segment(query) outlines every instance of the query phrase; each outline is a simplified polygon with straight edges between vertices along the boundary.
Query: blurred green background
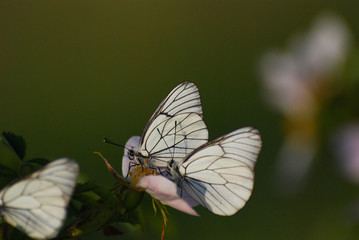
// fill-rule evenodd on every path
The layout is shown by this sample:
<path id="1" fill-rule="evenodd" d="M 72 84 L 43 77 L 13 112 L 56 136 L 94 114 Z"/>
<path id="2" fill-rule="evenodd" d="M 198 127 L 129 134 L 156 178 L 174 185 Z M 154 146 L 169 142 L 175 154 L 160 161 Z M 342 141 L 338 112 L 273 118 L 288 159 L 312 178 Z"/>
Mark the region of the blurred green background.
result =
<path id="1" fill-rule="evenodd" d="M 282 117 L 268 108 L 261 94 L 262 90 L 258 72 L 258 61 L 265 52 L 273 48 L 283 48 L 293 33 L 306 30 L 317 15 L 324 11 L 330 10 L 340 15 L 348 24 L 355 42 L 359 33 L 359 17 L 355 1 L 324 0 L 290 1 L 277 0 L 233 1 L 68 1 L 17 1 L 1 0 L 0 7 L 0 129 L 22 135 L 27 141 L 27 158 L 42 157 L 53 159 L 62 156 L 71 156 L 80 162 L 82 176 L 103 184 L 112 184 L 113 180 L 100 159 L 91 153 L 98 150 L 120 171 L 123 149 L 101 143 L 104 136 L 123 144 L 133 135 L 140 135 L 147 121 L 163 98 L 180 82 L 191 81 L 197 85 L 201 94 L 205 121 L 209 129 L 211 139 L 243 126 L 250 125 L 260 129 L 263 139 L 263 148 L 256 166 L 256 181 L 253 195 L 245 207 L 236 215 L 229 217 L 217 216 L 200 207 L 196 209 L 202 217 L 193 217 L 171 209 L 165 239 L 357 239 L 359 235 L 358 223 L 350 220 L 347 209 L 350 204 L 358 199 L 358 186 L 347 181 L 340 176 L 324 135 L 320 147 L 320 152 L 315 155 L 315 164 L 302 191 L 288 196 L 278 192 L 274 175 L 276 158 L 283 139 Z M 154 217 L 149 196 L 141 203 L 146 224 L 145 235 L 150 239 L 160 239 L 161 216 Z M 0 157 L 7 158 L 12 154 L 0 147 Z"/>

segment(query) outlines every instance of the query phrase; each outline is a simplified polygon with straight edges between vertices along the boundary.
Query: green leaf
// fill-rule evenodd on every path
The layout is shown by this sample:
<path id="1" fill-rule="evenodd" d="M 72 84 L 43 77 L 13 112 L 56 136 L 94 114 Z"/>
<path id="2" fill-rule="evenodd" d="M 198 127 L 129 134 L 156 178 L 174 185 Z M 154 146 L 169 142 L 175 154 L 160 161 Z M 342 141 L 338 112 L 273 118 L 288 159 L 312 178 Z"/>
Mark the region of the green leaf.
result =
<path id="1" fill-rule="evenodd" d="M 24 162 L 23 163 L 20 168 L 20 172 L 21 176 L 25 176 L 36 171 L 44 166 L 50 162 L 48 159 L 40 158 L 35 158 Z"/>
<path id="2" fill-rule="evenodd" d="M 112 220 L 113 216 L 118 214 L 118 212 L 110 210 L 107 211 L 101 212 L 91 216 L 87 217 L 86 219 L 87 220 L 82 223 L 78 224 L 77 228 L 80 230 L 83 235 L 87 235 L 91 233 L 99 230 L 106 225 L 111 223 L 111 218 Z"/>
<path id="3" fill-rule="evenodd" d="M 16 171 L 4 165 L 0 164 L 0 189 L 1 189 L 14 180 L 19 177 Z"/>
<path id="4" fill-rule="evenodd" d="M 23 137 L 10 132 L 5 132 L 3 131 L 1 135 L 1 142 L 7 147 L 11 150 L 18 156 L 20 160 L 23 160 L 25 156 L 26 149 L 26 145 L 25 141 Z"/>
<path id="5" fill-rule="evenodd" d="M 73 199 L 78 201 L 89 207 L 99 209 L 107 209 L 120 204 L 120 200 L 113 194 L 111 190 L 104 186 L 93 182 L 92 181 L 88 181 L 84 183 L 78 183 L 76 187 L 75 194 L 74 193 Z"/>
<path id="6" fill-rule="evenodd" d="M 84 183 L 79 183 L 76 185 L 76 189 L 75 192 L 78 193 L 82 193 L 92 191 L 100 186 L 100 185 L 92 181 L 87 181 Z"/>
<path id="7" fill-rule="evenodd" d="M 119 201 L 110 189 L 102 185 L 95 183 L 91 181 L 88 181 L 82 184 L 77 184 L 76 188 L 75 193 L 78 194 L 86 192 L 92 192 L 102 199 L 104 203 L 102 205 L 109 207 L 108 206 L 116 205 Z"/>
<path id="8" fill-rule="evenodd" d="M 29 160 L 24 163 L 27 164 L 36 164 L 42 167 L 49 163 L 50 161 L 48 159 L 42 158 L 36 158 Z"/>
<path id="9" fill-rule="evenodd" d="M 86 208 L 88 208 L 100 210 L 102 207 L 100 203 L 98 202 L 98 198 L 92 195 L 84 193 L 79 193 L 81 194 L 74 194 L 73 199 L 74 200 L 79 202 L 83 205 L 81 206 L 86 206 Z"/>
<path id="10" fill-rule="evenodd" d="M 2 232 L 1 237 L 0 239 L 17 240 L 32 240 L 27 235 L 18 229 L 6 223 L 4 223 L 1 227 Z"/>
<path id="11" fill-rule="evenodd" d="M 131 236 L 131 239 L 144 239 L 143 231 L 141 231 L 141 226 L 136 224 L 121 222 L 115 224 L 116 228 L 118 231 L 124 233 L 121 235 L 127 236 Z M 106 235 L 106 233 L 104 230 L 104 234 Z M 119 239 L 121 239 L 120 237 Z"/>
<path id="12" fill-rule="evenodd" d="M 118 198 L 117 200 L 116 195 L 114 195 L 112 191 L 111 191 L 107 188 L 103 186 L 100 186 L 92 191 L 102 198 L 107 206 L 117 205 L 115 204 L 119 203 Z"/>
<path id="13" fill-rule="evenodd" d="M 144 191 L 140 191 L 133 189 L 130 188 L 125 191 L 124 201 L 124 205 L 127 211 L 131 211 L 135 209 L 140 203 L 144 195 Z"/>
<path id="14" fill-rule="evenodd" d="M 103 232 L 105 236 L 113 236 L 124 235 L 124 232 L 120 230 L 117 226 L 108 225 L 103 228 Z"/>

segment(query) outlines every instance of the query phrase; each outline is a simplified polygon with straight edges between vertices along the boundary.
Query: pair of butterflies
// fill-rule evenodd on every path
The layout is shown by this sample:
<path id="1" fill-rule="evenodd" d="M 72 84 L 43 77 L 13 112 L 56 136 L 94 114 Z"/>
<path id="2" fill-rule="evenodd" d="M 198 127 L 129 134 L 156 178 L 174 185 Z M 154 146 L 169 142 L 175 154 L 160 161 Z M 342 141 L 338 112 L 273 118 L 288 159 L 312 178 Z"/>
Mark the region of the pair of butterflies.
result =
<path id="1" fill-rule="evenodd" d="M 151 169 L 167 169 L 168 177 L 200 204 L 215 214 L 228 216 L 234 214 L 245 205 L 252 193 L 254 181 L 254 166 L 262 145 L 259 131 L 251 127 L 241 128 L 208 142 L 208 131 L 204 122 L 200 97 L 197 87 L 193 83 L 185 82 L 175 87 L 161 103 L 145 127 L 138 146 L 126 145 L 125 156 L 139 165 L 145 166 Z"/>
<path id="2" fill-rule="evenodd" d="M 22 179 L 6 186 L 0 193 L 0 214 L 6 222 L 17 228 L 32 238 L 37 239 L 47 239 L 55 237 L 60 230 L 66 217 L 66 209 L 76 184 L 79 166 L 75 161 L 67 158 L 60 158 L 46 165 L 46 166 Z"/>
<path id="3" fill-rule="evenodd" d="M 198 89 L 193 83 L 186 82 L 177 86 L 160 105 L 147 124 L 143 133 L 138 147 L 125 151 L 128 157 L 134 159 L 137 164 L 145 165 L 150 168 L 167 168 L 171 178 L 197 202 L 216 214 L 223 215 L 232 215 L 244 206 L 252 192 L 254 180 L 254 166 L 261 147 L 261 139 L 258 131 L 250 127 L 239 129 L 216 139 L 208 143 L 208 131 L 203 120 L 201 104 Z M 0 215 L 10 224 L 35 239 L 46 239 L 55 237 L 58 233 L 66 216 L 66 208 L 75 186 L 79 168 L 77 163 L 67 158 L 63 158 L 54 161 L 23 179 L 6 186 L 0 193 Z"/>

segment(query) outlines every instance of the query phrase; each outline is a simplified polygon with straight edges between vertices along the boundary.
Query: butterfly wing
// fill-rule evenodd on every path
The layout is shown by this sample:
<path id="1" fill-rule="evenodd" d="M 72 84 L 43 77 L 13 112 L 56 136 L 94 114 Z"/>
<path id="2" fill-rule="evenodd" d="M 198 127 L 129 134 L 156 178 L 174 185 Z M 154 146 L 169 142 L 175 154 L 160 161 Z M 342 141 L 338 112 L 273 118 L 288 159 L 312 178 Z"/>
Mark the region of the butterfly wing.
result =
<path id="1" fill-rule="evenodd" d="M 147 128 L 150 124 L 151 120 L 155 119 L 159 115 L 164 114 L 169 116 L 173 116 L 182 113 L 196 113 L 202 116 L 202 109 L 199 91 L 195 84 L 190 82 L 183 82 L 174 88 L 162 102 L 151 117 L 149 122 L 146 127 Z"/>
<path id="2" fill-rule="evenodd" d="M 202 118 L 202 110 L 199 92 L 196 86 L 192 83 L 188 82 L 184 82 L 174 88 L 162 102 L 150 119 L 146 126 L 141 139 L 140 146 L 138 151 L 142 156 L 151 158 L 150 165 L 156 167 L 167 167 L 167 163 L 171 160 L 180 161 L 189 153 L 194 149 L 208 141 L 208 130 Z"/>
<path id="3" fill-rule="evenodd" d="M 24 179 L 16 182 L 9 186 L 5 187 L 0 193 L 0 206 L 1 212 L 6 222 L 19 229 L 31 237 L 37 239 L 46 239 L 55 237 L 58 233 L 65 219 L 67 206 L 75 186 L 79 167 L 77 163 L 67 158 L 61 158 L 50 163 L 43 168 L 33 173 Z"/>
<path id="4" fill-rule="evenodd" d="M 246 127 L 232 132 L 214 140 L 200 147 L 187 156 L 183 163 L 179 167 L 178 171 L 182 178 L 180 184 L 185 191 L 199 203 L 214 213 L 220 215 L 232 215 L 244 206 L 251 195 L 254 182 L 254 166 L 261 147 L 261 139 L 258 130 L 254 129 L 250 127 Z"/>

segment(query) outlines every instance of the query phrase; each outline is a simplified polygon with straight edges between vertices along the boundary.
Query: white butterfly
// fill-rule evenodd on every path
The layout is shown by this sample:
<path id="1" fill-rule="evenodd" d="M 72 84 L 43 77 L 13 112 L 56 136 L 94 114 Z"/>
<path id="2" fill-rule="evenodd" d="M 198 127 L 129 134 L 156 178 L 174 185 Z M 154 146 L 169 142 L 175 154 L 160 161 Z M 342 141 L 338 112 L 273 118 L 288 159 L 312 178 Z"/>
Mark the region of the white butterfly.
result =
<path id="1" fill-rule="evenodd" d="M 66 208 L 75 187 L 79 168 L 77 163 L 67 158 L 61 158 L 48 164 L 44 167 L 21 180 L 15 182 L 5 187 L 0 193 L 0 215 L 2 215 L 6 222 L 17 228 L 25 233 L 30 237 L 36 239 L 48 239 L 56 236 L 62 226 L 66 216 Z"/>
<path id="2" fill-rule="evenodd" d="M 258 130 L 250 127 L 245 127 L 220 137 L 197 148 L 188 155 L 180 162 L 172 161 L 169 165 L 170 172 L 173 180 L 196 201 L 211 211 L 216 214 L 229 216 L 234 214 L 243 207 L 251 195 L 254 182 L 254 166 L 261 148 L 261 138 Z"/>
<path id="3" fill-rule="evenodd" d="M 184 82 L 175 87 L 161 103 L 146 125 L 140 140 L 138 148 L 130 149 L 128 153 L 129 158 L 139 164 L 147 166 L 151 168 L 162 167 L 168 167 L 168 162 L 172 160 L 176 162 L 181 161 L 189 152 L 208 141 L 208 131 L 202 117 L 202 108 L 199 93 L 197 87 L 192 83 L 188 82 Z"/>

